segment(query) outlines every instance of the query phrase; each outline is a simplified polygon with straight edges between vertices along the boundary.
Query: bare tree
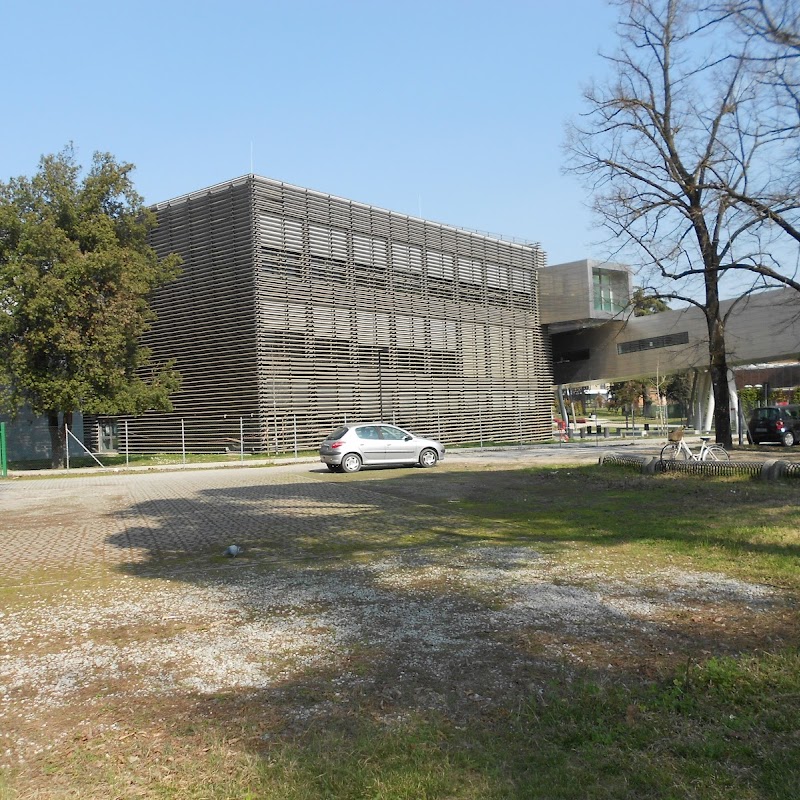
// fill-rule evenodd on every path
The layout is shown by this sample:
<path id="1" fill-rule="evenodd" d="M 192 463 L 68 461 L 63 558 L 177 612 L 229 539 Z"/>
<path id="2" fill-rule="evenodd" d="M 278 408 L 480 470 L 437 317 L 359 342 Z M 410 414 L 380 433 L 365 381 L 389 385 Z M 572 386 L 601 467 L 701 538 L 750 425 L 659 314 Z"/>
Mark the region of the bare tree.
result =
<path id="1" fill-rule="evenodd" d="M 723 10 L 733 16 L 735 22 L 746 35 L 760 40 L 764 48 L 750 56 L 768 67 L 766 74 L 790 99 L 792 112 L 797 115 L 799 98 L 798 91 L 798 67 L 800 63 L 800 8 L 795 0 L 729 0 Z"/>
<path id="2" fill-rule="evenodd" d="M 732 201 L 771 223 L 793 242 L 800 242 L 800 226 L 797 213 L 800 200 L 800 8 L 796 0 L 727 0 L 723 8 L 731 17 L 747 45 L 745 52 L 746 68 L 758 83 L 761 93 L 768 101 L 762 109 L 762 124 L 770 126 L 776 139 L 786 142 L 785 158 L 772 182 L 763 194 L 740 187 L 727 187 Z"/>
<path id="3" fill-rule="evenodd" d="M 593 195 L 595 212 L 619 251 L 632 247 L 648 292 L 698 306 L 707 322 L 709 365 L 714 393 L 716 441 L 730 447 L 731 432 L 728 364 L 721 299 L 775 286 L 790 286 L 800 291 L 795 246 L 790 247 L 778 220 L 782 218 L 795 224 L 799 195 L 783 164 L 796 151 L 796 128 L 777 125 L 773 90 L 755 56 L 766 40 L 747 32 L 739 10 L 728 3 L 697 0 L 614 0 L 620 9 L 618 52 L 604 56 L 610 68 L 609 78 L 585 91 L 587 111 L 568 133 L 568 169 L 581 176 Z"/>

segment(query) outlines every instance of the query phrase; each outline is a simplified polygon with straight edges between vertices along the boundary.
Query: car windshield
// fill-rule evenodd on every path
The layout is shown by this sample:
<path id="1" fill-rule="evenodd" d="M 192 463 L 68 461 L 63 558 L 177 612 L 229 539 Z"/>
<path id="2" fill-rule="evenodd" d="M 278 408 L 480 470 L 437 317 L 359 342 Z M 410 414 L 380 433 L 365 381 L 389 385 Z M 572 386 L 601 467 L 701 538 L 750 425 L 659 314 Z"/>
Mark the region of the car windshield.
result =
<path id="1" fill-rule="evenodd" d="M 753 414 L 753 418 L 757 420 L 774 420 L 778 418 L 780 412 L 775 408 L 759 408 L 754 410 Z"/>

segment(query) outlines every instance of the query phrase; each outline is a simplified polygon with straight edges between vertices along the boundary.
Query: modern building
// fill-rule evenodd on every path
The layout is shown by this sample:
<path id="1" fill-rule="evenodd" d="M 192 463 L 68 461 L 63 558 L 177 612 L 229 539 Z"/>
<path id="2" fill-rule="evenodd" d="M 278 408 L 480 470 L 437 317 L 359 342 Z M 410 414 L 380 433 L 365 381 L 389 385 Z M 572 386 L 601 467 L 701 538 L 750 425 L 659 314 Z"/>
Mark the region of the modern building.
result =
<path id="1" fill-rule="evenodd" d="M 552 376 L 548 340 L 540 320 L 539 274 L 546 256 L 538 244 L 509 241 L 412 217 L 251 175 L 157 205 L 158 227 L 151 242 L 160 255 L 176 252 L 184 258 L 182 277 L 159 291 L 153 305 L 159 318 L 145 340 L 157 362 L 173 359 L 184 382 L 174 399 L 174 412 L 118 418 L 116 447 L 134 452 L 235 450 L 281 452 L 317 447 L 324 435 L 347 420 L 380 418 L 449 443 L 546 441 L 551 437 Z M 91 422 L 86 434 L 94 448 L 103 448 Z"/>
<path id="2" fill-rule="evenodd" d="M 631 272 L 625 265 L 584 260 L 548 266 L 541 246 L 444 225 L 252 175 L 246 176 L 156 205 L 158 224 L 151 241 L 160 256 L 178 252 L 185 260 L 181 277 L 159 290 L 152 304 L 159 317 L 145 339 L 156 362 L 173 361 L 184 379 L 172 412 L 108 419 L 86 416 L 83 426 L 84 441 L 96 452 L 286 452 L 316 448 L 328 431 L 351 420 L 383 419 L 448 443 L 532 443 L 550 440 L 558 389 L 686 370 L 695 371 L 694 426 L 709 430 L 714 406 L 707 374 L 707 336 L 703 315 L 695 308 L 631 317 Z M 725 303 L 731 312 L 726 331 L 730 366 L 777 360 L 797 361 L 800 354 L 800 295 L 790 290 L 777 290 Z"/>
<path id="3" fill-rule="evenodd" d="M 705 317 L 699 307 L 691 306 L 640 317 L 623 314 L 599 326 L 581 325 L 565 326 L 559 334 L 551 336 L 556 385 L 578 386 L 609 379 L 618 381 L 692 370 L 696 376 L 690 417 L 696 429 L 711 430 L 714 408 L 713 394 L 708 367 L 708 335 Z M 796 363 L 800 357 L 800 294 L 790 287 L 748 295 L 721 303 L 721 313 L 726 318 L 725 332 L 731 401 L 731 415 L 734 425 L 738 417 L 737 385 L 734 370 L 762 361 Z"/>

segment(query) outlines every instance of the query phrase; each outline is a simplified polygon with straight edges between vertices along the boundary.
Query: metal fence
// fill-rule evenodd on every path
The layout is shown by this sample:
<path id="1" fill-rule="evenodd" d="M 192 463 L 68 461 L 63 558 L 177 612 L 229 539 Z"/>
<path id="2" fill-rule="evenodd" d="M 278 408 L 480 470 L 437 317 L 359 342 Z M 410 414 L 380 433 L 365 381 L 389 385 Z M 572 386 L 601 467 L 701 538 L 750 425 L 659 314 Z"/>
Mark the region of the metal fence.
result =
<path id="1" fill-rule="evenodd" d="M 65 442 L 66 452 L 73 462 L 80 456 L 94 460 L 130 463 L 143 457 L 166 455 L 173 461 L 185 462 L 195 456 L 218 456 L 223 460 L 296 456 L 316 451 L 324 437 L 341 425 L 379 419 L 396 425 L 417 435 L 442 441 L 445 445 L 470 444 L 481 446 L 492 444 L 518 445 L 549 441 L 553 435 L 549 429 L 543 431 L 539 419 L 529 413 L 528 404 L 535 402 L 520 395 L 512 401 L 500 419 L 496 408 L 497 398 L 476 401 L 475 412 L 465 426 L 462 412 L 449 409 L 426 416 L 410 408 L 405 415 L 393 410 L 383 415 L 332 415 L 321 421 L 319 416 L 305 414 L 249 414 L 221 413 L 200 416 L 158 415 L 124 418 L 83 417 L 82 437 L 69 433 Z"/>
<path id="2" fill-rule="evenodd" d="M 766 480 L 772 480 L 786 478 L 800 478 L 800 463 L 794 463 L 772 459 L 761 461 L 679 461 L 663 460 L 658 456 L 639 455 L 610 452 L 601 455 L 598 462 L 602 465 L 614 465 L 632 469 L 643 474 L 659 474 L 672 472 L 700 476 L 746 475 Z"/>
<path id="3" fill-rule="evenodd" d="M 269 454 L 313 448 L 334 427 L 349 419 L 393 421 L 421 435 L 461 444 L 486 438 L 497 442 L 544 441 L 551 437 L 552 370 L 548 338 L 539 321 L 538 274 L 546 259 L 539 246 L 515 244 L 265 179 L 250 176 L 160 205 L 152 243 L 161 256 L 175 251 L 185 259 L 181 277 L 157 292 L 152 305 L 158 317 L 144 339 L 157 363 L 172 360 L 184 379 L 172 412 L 127 419 L 130 452 L 176 451 L 183 445 L 189 452 L 221 452 L 225 446 Z"/>

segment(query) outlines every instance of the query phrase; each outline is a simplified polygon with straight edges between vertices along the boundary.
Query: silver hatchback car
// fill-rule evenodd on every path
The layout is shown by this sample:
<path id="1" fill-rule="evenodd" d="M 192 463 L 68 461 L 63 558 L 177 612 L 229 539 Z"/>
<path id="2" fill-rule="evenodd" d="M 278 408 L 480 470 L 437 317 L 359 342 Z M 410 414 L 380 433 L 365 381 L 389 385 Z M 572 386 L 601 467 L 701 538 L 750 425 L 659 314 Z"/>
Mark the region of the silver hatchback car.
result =
<path id="1" fill-rule="evenodd" d="M 418 464 L 423 467 L 431 467 L 444 458 L 445 446 L 436 441 L 417 437 L 394 425 L 378 422 L 369 422 L 342 426 L 327 436 L 320 446 L 320 460 L 332 471 L 357 472 L 364 466 L 382 466 L 408 464 Z"/>

